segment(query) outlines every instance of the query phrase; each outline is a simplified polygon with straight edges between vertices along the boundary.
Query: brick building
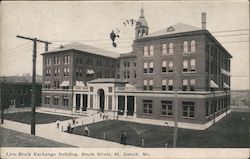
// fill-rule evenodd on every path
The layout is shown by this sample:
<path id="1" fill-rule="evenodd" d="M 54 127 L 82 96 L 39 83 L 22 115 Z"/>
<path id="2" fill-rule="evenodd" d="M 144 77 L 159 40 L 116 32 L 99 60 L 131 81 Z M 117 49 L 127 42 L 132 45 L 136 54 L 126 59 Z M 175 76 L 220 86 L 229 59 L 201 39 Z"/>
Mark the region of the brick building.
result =
<path id="1" fill-rule="evenodd" d="M 174 120 L 174 111 L 178 107 L 178 120 L 180 126 L 200 129 L 204 129 L 208 127 L 216 120 L 218 120 L 227 114 L 229 110 L 230 92 L 230 60 L 232 57 L 227 51 L 211 34 L 206 28 L 206 14 L 202 12 L 202 27 L 200 28 L 180 23 L 165 28 L 154 33 L 149 34 L 149 27 L 142 11 L 135 29 L 135 39 L 132 46 L 132 52 L 119 55 L 96 48 L 81 44 L 69 44 L 55 50 L 44 53 L 43 58 L 44 65 L 43 70 L 43 106 L 61 109 L 66 109 L 81 113 L 94 113 L 102 111 L 115 118 L 118 116 L 124 118 L 139 118 L 150 119 L 159 123 L 170 122 Z M 174 99 L 175 90 L 178 98 L 177 104 Z"/>
<path id="2" fill-rule="evenodd" d="M 32 87 L 32 83 L 24 82 L 4 82 L 1 87 L 1 90 L 2 94 L 0 95 L 2 99 L 2 105 L 3 105 L 5 109 L 12 108 L 19 108 L 30 107 L 31 105 Z M 36 87 L 36 93 L 35 95 L 37 100 L 35 101 L 35 105 L 37 106 L 41 106 L 41 93 L 42 95 L 41 89 L 42 85 L 41 84 L 37 84 Z"/>

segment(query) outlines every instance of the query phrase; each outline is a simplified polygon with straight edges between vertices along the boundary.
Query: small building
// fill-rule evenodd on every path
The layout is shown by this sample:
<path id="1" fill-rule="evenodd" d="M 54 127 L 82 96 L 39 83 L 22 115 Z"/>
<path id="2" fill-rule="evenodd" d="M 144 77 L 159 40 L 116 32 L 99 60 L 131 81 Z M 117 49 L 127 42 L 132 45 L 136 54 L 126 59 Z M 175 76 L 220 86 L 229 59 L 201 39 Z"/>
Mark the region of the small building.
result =
<path id="1" fill-rule="evenodd" d="M 6 110 L 7 109 L 20 108 L 31 107 L 32 88 L 32 83 L 22 82 L 4 82 L 1 87 L 1 89 L 2 95 L 1 93 L 2 104 Z M 37 106 L 41 106 L 41 89 L 42 85 L 41 84 L 37 84 L 36 87 L 36 95 L 35 93 L 36 98 L 35 105 Z"/>

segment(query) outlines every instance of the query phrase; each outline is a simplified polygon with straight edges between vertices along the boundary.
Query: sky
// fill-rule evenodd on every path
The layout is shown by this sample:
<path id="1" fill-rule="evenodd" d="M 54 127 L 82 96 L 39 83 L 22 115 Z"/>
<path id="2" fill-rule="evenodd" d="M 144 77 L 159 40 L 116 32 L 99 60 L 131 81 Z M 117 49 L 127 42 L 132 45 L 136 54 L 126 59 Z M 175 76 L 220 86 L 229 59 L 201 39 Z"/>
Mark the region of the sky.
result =
<path id="1" fill-rule="evenodd" d="M 131 51 L 134 38 L 134 27 L 130 26 L 124 26 L 123 23 L 126 19 L 138 19 L 142 5 L 144 9 L 144 14 L 149 26 L 149 34 L 174 24 L 183 23 L 194 26 L 201 27 L 201 12 L 207 12 L 207 28 L 215 37 L 228 51 L 233 57 L 231 63 L 231 89 L 249 89 L 249 2 L 246 0 L 238 1 L 164 1 L 152 2 L 148 1 L 128 2 L 113 2 L 109 1 L 103 2 L 86 2 L 80 1 L 68 2 L 64 1 L 44 2 L 39 1 L 13 2 L 9 1 L 1 2 L 1 29 L 0 66 L 0 75 L 21 75 L 24 73 L 32 73 L 32 42 L 17 38 L 16 35 L 20 35 L 39 39 L 52 42 L 49 48 L 51 50 L 68 43 L 75 42 L 91 45 L 118 53 L 126 53 Z M 109 37 L 110 31 L 118 27 L 121 30 L 120 37 L 117 41 L 118 47 L 116 48 L 112 47 Z M 44 44 L 38 43 L 37 69 L 37 73 L 42 75 L 42 57 L 40 54 L 44 52 Z"/>

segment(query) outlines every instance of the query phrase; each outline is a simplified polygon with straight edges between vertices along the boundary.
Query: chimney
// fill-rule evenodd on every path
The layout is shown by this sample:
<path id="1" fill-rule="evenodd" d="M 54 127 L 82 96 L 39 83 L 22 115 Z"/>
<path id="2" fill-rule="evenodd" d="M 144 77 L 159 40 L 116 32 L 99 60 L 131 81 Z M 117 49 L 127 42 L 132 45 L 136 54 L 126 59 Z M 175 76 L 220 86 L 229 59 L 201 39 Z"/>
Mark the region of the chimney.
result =
<path id="1" fill-rule="evenodd" d="M 202 12 L 201 15 L 201 19 L 202 29 L 206 29 L 206 12 Z"/>

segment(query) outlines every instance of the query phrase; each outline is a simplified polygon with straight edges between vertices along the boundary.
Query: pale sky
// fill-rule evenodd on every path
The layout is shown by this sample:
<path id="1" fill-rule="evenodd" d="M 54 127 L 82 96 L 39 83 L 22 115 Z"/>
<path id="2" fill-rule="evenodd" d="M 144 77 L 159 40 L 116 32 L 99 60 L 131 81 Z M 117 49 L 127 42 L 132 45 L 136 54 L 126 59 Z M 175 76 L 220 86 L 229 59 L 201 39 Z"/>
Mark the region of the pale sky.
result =
<path id="1" fill-rule="evenodd" d="M 131 47 L 134 37 L 134 27 L 130 26 L 123 27 L 123 21 L 130 18 L 139 19 L 142 2 L 82 2 L 78 1 L 72 2 L 61 2 L 57 1 L 53 2 L 41 2 L 1 2 L 1 41 L 0 64 L 0 75 L 14 75 L 32 72 L 32 42 L 16 38 L 16 34 L 31 37 L 36 37 L 39 39 L 49 41 L 53 43 L 49 50 L 53 49 L 58 46 L 72 42 L 77 42 L 91 45 L 118 53 L 126 53 L 131 51 Z M 228 51 L 233 57 L 231 64 L 232 68 L 231 73 L 231 85 L 232 89 L 248 89 L 249 55 L 249 5 L 247 0 L 238 1 L 211 1 L 207 2 L 195 1 L 190 1 L 186 2 L 180 1 L 154 2 L 143 2 L 144 14 L 149 26 L 149 33 L 154 32 L 166 27 L 179 23 L 183 23 L 199 27 L 201 26 L 201 12 L 207 12 L 207 28 L 215 37 Z M 121 31 L 120 37 L 117 48 L 113 48 L 109 39 L 109 35 L 112 29 L 118 27 Z M 44 46 L 40 43 L 38 47 L 37 66 L 37 73 L 42 75 L 42 56 L 40 55 L 44 50 Z M 241 31 L 213 33 L 219 31 L 241 30 L 246 29 Z M 237 36 L 230 36 L 233 34 L 237 34 Z"/>

